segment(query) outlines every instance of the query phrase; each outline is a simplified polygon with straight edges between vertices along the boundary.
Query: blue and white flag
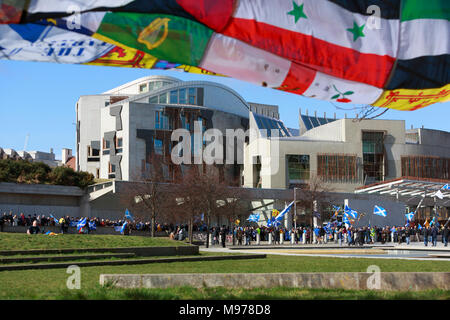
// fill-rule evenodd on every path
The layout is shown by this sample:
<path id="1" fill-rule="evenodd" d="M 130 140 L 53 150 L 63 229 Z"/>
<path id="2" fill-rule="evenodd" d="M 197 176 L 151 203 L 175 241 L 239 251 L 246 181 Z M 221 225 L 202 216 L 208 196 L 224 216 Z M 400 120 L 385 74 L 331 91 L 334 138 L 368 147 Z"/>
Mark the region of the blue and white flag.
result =
<path id="1" fill-rule="evenodd" d="M 347 215 L 344 215 L 343 219 L 343 223 L 350 225 L 351 225 L 351 224 L 350 220 L 349 220 Z"/>
<path id="2" fill-rule="evenodd" d="M 56 218 L 51 214 L 50 213 L 50 218 L 52 218 L 55 223 L 55 224 L 59 224 L 59 220 Z"/>
<path id="3" fill-rule="evenodd" d="M 125 222 L 121 227 L 120 231 L 123 235 L 126 225 L 127 227 L 128 222 Z"/>
<path id="4" fill-rule="evenodd" d="M 250 221 L 254 222 L 258 222 L 260 218 L 260 214 L 259 213 L 257 214 L 251 214 L 247 220 Z"/>
<path id="5" fill-rule="evenodd" d="M 96 225 L 95 221 L 89 221 L 89 229 L 92 230 L 96 230 Z"/>
<path id="6" fill-rule="evenodd" d="M 115 226 L 114 229 L 116 232 L 121 232 L 122 226 Z"/>
<path id="7" fill-rule="evenodd" d="M 282 221 L 287 212 L 289 212 L 294 203 L 294 201 L 293 201 L 284 209 L 276 216 L 275 220 L 279 222 Z"/>
<path id="8" fill-rule="evenodd" d="M 344 214 L 347 216 L 349 216 L 353 218 L 353 219 L 357 219 L 358 214 L 357 211 L 356 211 L 352 209 L 346 205 L 345 204 Z"/>
<path id="9" fill-rule="evenodd" d="M 450 190 L 450 188 L 449 184 L 446 184 L 440 189 L 445 190 Z"/>
<path id="10" fill-rule="evenodd" d="M 78 223 L 77 221 L 71 221 L 69 225 L 71 226 L 69 227 L 77 227 Z"/>
<path id="11" fill-rule="evenodd" d="M 85 227 L 86 223 L 87 223 L 87 219 L 85 218 L 81 219 L 80 219 L 77 224 L 77 230 L 79 230 L 84 227 Z"/>
<path id="12" fill-rule="evenodd" d="M 421 230 L 423 228 L 419 223 L 418 226 L 418 230 Z"/>
<path id="13" fill-rule="evenodd" d="M 267 227 L 276 227 L 282 224 L 280 223 L 282 222 L 277 221 L 276 218 L 272 217 L 267 221 Z"/>
<path id="14" fill-rule="evenodd" d="M 430 227 L 431 226 L 435 223 L 436 218 L 434 216 L 430 223 Z"/>
<path id="15" fill-rule="evenodd" d="M 134 217 L 133 216 L 129 211 L 130 210 L 126 209 L 125 214 L 125 218 L 133 222 L 134 221 Z"/>
<path id="16" fill-rule="evenodd" d="M 376 205 L 375 205 L 373 214 L 378 215 L 384 217 L 386 217 L 387 213 L 386 209 L 383 208 Z"/>
<path id="17" fill-rule="evenodd" d="M 408 222 L 412 220 L 414 217 L 415 212 L 411 212 L 407 214 L 405 214 L 405 215 L 408 221 Z"/>

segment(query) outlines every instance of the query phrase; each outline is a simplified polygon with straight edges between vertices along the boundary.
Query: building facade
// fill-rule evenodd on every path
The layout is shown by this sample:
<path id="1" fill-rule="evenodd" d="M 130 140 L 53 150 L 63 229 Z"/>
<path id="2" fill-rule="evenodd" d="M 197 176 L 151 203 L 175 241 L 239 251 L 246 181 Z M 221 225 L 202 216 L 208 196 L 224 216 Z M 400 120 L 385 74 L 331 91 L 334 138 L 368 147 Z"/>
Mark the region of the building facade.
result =
<path id="1" fill-rule="evenodd" d="M 244 186 L 249 187 L 274 188 L 291 188 L 309 183 L 311 179 L 317 177 L 326 184 L 329 189 L 338 192 L 353 192 L 356 188 L 378 182 L 406 176 L 421 178 L 440 179 L 450 179 L 450 132 L 422 128 L 406 130 L 404 120 L 380 120 L 338 119 L 304 115 L 300 115 L 300 129 L 301 135 L 293 136 L 265 137 L 261 134 L 257 137 L 259 144 L 250 144 L 246 146 L 244 170 Z M 251 117 L 250 128 L 262 129 L 255 119 Z"/>
<path id="2" fill-rule="evenodd" d="M 221 84 L 204 81 L 182 81 L 173 77 L 159 76 L 149 76 L 123 85 L 99 95 L 81 96 L 77 103 L 77 169 L 90 172 L 98 179 L 137 180 L 151 165 L 153 155 L 170 157 L 174 143 L 171 139 L 172 132 L 177 129 L 184 129 L 193 133 L 196 122 L 201 128 L 201 133 L 211 128 L 220 130 L 225 138 L 227 129 L 247 131 L 250 110 L 266 116 L 279 117 L 277 106 L 248 103 L 235 91 Z M 243 164 L 236 163 L 232 165 L 222 165 L 223 175 L 236 180 L 240 179 Z M 198 155 L 207 143 L 203 140 L 198 146 L 192 141 L 192 155 Z M 178 167 L 169 165 L 166 169 L 169 176 L 174 174 Z"/>

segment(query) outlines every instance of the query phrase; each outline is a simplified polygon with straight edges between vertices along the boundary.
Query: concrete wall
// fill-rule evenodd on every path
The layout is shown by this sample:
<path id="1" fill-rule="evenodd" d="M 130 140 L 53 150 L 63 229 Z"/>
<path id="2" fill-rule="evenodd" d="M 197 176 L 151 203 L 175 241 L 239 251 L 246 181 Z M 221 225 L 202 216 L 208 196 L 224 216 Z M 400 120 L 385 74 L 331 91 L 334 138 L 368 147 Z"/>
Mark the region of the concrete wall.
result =
<path id="1" fill-rule="evenodd" d="M 391 291 L 428 290 L 437 289 L 450 290 L 450 273 L 436 272 L 380 272 L 379 277 L 379 287 L 374 273 L 352 272 L 335 272 L 333 273 L 263 273 L 201 274 L 100 274 L 100 285 L 112 283 L 121 288 L 164 288 L 186 286 L 198 288 L 209 287 L 248 288 L 270 288 L 275 287 L 298 288 L 317 288 L 359 290 L 373 289 Z"/>
<path id="2" fill-rule="evenodd" d="M 13 215 L 23 213 L 27 216 L 39 215 L 43 214 L 48 217 L 50 213 L 58 217 L 63 215 L 78 216 L 82 215 L 81 208 L 82 199 L 84 195 L 84 191 L 77 187 L 58 186 L 48 185 L 34 185 L 7 183 L 0 183 L 0 213 L 13 211 Z"/>

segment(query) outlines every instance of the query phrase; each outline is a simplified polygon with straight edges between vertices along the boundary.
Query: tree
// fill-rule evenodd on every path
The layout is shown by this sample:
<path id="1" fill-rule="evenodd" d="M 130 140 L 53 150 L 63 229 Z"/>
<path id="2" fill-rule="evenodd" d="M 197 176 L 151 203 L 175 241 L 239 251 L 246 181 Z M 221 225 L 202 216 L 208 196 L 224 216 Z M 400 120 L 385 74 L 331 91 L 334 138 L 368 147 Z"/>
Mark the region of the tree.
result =
<path id="1" fill-rule="evenodd" d="M 307 210 L 311 213 L 311 226 L 315 225 L 314 224 L 314 218 L 315 212 L 323 211 L 324 208 L 330 206 L 330 202 L 327 196 L 327 194 L 330 190 L 329 186 L 321 178 L 316 175 L 310 177 L 308 185 L 303 185 L 300 190 L 297 194 L 297 206 L 302 207 Z"/>
<path id="2" fill-rule="evenodd" d="M 218 167 L 211 165 L 203 165 L 199 166 L 192 166 L 188 168 L 181 178 L 177 195 L 177 198 L 182 200 L 186 209 L 185 213 L 190 225 L 190 238 L 191 236 L 193 220 L 196 215 L 203 214 L 207 227 L 206 247 L 209 247 L 209 231 L 212 218 L 216 218 L 223 216 L 225 203 L 227 202 L 227 192 L 229 188 L 227 183 L 221 176 Z"/>
<path id="3" fill-rule="evenodd" d="M 134 215 L 139 218 L 149 218 L 151 222 L 151 236 L 155 237 L 156 219 L 163 219 L 167 220 L 173 218 L 173 214 L 176 208 L 176 203 L 175 194 L 173 190 L 173 186 L 170 184 L 171 180 L 168 174 L 168 164 L 162 156 L 152 155 L 150 163 L 140 174 L 135 174 L 134 182 L 130 183 L 126 183 L 124 188 L 121 192 L 121 202 L 131 209 Z"/>

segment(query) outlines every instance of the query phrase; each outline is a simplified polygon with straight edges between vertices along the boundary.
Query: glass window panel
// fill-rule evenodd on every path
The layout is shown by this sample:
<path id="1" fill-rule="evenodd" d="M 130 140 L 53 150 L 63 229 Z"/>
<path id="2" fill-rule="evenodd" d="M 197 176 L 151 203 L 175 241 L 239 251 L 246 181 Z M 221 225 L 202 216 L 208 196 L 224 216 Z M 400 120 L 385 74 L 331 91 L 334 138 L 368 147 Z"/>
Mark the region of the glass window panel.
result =
<path id="1" fill-rule="evenodd" d="M 170 102 L 168 103 L 173 104 L 178 104 L 178 90 L 172 90 L 174 91 L 170 91 Z"/>
<path id="2" fill-rule="evenodd" d="M 167 92 L 165 92 L 161 94 L 159 96 L 159 103 L 167 103 Z"/>
<path id="3" fill-rule="evenodd" d="M 158 96 L 154 96 L 152 97 L 149 98 L 149 103 L 158 103 Z"/>
<path id="4" fill-rule="evenodd" d="M 187 99 L 186 96 L 187 92 L 185 88 L 179 90 L 179 104 L 185 104 L 187 103 Z"/>

